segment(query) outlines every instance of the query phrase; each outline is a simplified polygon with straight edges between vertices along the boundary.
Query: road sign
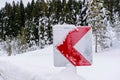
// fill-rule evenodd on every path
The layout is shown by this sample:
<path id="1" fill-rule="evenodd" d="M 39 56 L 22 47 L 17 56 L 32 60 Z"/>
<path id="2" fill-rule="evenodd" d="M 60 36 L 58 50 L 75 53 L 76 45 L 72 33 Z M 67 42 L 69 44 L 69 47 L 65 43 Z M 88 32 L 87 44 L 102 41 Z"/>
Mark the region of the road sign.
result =
<path id="1" fill-rule="evenodd" d="M 57 66 L 64 66 L 68 63 L 72 63 L 75 66 L 86 66 L 91 65 L 92 61 L 92 41 L 91 36 L 92 32 L 91 27 L 87 26 L 82 26 L 82 27 L 80 26 L 76 28 L 74 27 L 76 26 L 70 25 L 56 25 L 55 27 L 54 25 L 53 32 L 54 48 L 54 65 Z"/>

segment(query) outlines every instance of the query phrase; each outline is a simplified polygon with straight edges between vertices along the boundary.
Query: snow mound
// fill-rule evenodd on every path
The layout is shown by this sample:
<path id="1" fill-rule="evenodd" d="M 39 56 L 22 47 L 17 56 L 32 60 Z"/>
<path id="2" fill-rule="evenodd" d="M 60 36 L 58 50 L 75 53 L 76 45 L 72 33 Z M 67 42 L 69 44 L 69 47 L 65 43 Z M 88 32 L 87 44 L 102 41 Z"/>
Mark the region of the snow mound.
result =
<path id="1" fill-rule="evenodd" d="M 40 50 L 33 51 L 26 53 L 14 56 L 10 56 L 10 57 L 5 56 L 0 57 L 0 80 L 120 80 L 120 43 L 119 41 L 115 41 L 113 44 L 113 48 L 111 48 L 103 52 L 97 53 L 93 53 L 93 62 L 92 66 L 83 66 L 77 67 L 77 69 L 73 66 L 72 65 L 68 65 L 65 67 L 54 67 L 53 62 L 53 47 L 52 45 L 44 49 Z"/>
<path id="2" fill-rule="evenodd" d="M 0 60 L 0 65 L 3 65 L 1 66 L 0 67 L 0 80 L 45 80 L 40 77 L 38 78 L 40 79 L 36 79 L 36 75 L 31 73 L 28 71 L 20 68 L 16 66 L 9 62 L 1 61 Z"/>
<path id="3" fill-rule="evenodd" d="M 52 80 L 86 80 L 84 78 L 78 75 L 76 71 L 76 66 L 75 68 L 72 64 L 68 64 L 65 69 L 62 70 L 58 73 L 54 75 L 51 79 Z"/>

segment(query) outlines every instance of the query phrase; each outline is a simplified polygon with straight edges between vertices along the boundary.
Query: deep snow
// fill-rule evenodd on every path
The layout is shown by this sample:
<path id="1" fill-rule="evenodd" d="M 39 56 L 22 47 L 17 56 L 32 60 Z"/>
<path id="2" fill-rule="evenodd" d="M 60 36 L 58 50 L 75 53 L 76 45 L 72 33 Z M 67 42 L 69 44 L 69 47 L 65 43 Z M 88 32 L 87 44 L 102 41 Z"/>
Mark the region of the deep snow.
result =
<path id="1" fill-rule="evenodd" d="M 40 50 L 33 51 L 26 53 L 8 57 L 9 56 L 1 56 L 0 59 L 0 80 L 120 80 L 120 60 L 120 42 L 118 41 L 114 41 L 113 46 L 112 48 L 108 49 L 105 51 L 97 53 L 93 53 L 93 62 L 92 66 L 83 66 L 77 67 L 77 70 L 74 66 L 60 67 L 54 67 L 53 62 L 53 47 L 52 45 L 44 49 Z"/>

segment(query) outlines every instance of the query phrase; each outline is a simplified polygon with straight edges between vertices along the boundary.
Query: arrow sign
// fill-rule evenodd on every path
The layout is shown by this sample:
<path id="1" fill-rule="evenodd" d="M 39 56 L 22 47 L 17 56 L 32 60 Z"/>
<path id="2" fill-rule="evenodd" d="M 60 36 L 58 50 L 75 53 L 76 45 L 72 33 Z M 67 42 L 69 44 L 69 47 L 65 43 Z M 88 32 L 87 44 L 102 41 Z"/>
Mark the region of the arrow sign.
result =
<path id="1" fill-rule="evenodd" d="M 92 54 L 91 56 L 92 51 L 91 44 L 92 46 L 91 41 L 91 35 L 90 37 L 91 33 L 91 27 L 87 27 L 83 26 L 85 27 L 77 27 L 77 29 L 71 28 L 73 29 L 69 31 L 65 37 L 65 38 L 62 42 L 55 46 L 56 48 L 60 53 L 61 54 L 70 62 L 75 66 L 86 66 L 91 65 L 92 59 Z"/>

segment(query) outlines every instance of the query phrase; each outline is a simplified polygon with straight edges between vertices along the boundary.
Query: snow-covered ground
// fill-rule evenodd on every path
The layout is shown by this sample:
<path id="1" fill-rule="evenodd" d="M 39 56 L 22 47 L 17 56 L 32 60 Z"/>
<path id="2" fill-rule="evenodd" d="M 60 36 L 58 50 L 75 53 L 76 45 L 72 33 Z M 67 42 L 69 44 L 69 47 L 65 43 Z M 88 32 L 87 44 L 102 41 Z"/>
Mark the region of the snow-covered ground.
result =
<path id="1" fill-rule="evenodd" d="M 114 41 L 113 46 L 113 48 L 111 48 L 103 52 L 97 53 L 93 53 L 93 65 L 91 66 L 81 66 L 76 68 L 70 65 L 67 65 L 67 67 L 54 67 L 53 62 L 53 47 L 52 45 L 44 49 L 40 50 L 33 51 L 26 53 L 8 57 L 9 56 L 1 56 L 0 59 L 0 80 L 120 80 L 120 43 L 119 41 Z"/>

